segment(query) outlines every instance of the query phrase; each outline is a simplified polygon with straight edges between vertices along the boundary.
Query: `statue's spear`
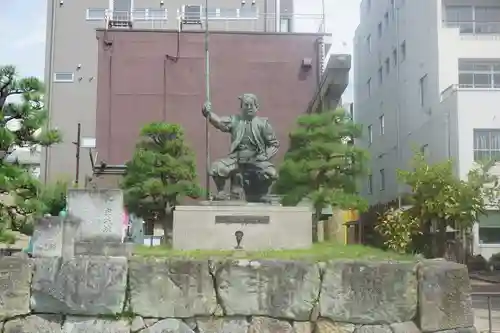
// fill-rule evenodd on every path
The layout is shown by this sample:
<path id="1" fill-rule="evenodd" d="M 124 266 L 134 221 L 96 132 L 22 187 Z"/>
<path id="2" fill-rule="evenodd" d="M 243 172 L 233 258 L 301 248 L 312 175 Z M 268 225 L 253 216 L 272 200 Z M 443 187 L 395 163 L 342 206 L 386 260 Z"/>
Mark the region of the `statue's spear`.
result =
<path id="1" fill-rule="evenodd" d="M 209 49 L 209 42 L 208 19 L 208 0 L 205 0 L 205 32 L 204 36 L 205 42 L 205 75 L 206 97 L 206 102 L 210 102 L 210 72 Z M 210 197 L 210 174 L 209 170 L 210 166 L 210 144 L 209 121 L 209 117 L 206 117 L 205 131 L 205 135 L 206 163 L 206 199 L 208 200 Z"/>

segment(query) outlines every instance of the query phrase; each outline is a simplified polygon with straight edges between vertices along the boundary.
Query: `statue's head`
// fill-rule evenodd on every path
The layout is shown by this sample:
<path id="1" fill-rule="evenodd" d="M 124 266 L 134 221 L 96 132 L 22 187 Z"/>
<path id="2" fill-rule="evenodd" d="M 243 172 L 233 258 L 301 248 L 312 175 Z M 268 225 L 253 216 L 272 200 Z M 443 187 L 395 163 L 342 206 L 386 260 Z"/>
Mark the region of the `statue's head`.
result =
<path id="1" fill-rule="evenodd" d="M 238 97 L 240 101 L 240 105 L 241 111 L 243 116 L 250 117 L 255 117 L 257 113 L 259 106 L 258 101 L 256 95 L 247 93 L 244 94 Z"/>

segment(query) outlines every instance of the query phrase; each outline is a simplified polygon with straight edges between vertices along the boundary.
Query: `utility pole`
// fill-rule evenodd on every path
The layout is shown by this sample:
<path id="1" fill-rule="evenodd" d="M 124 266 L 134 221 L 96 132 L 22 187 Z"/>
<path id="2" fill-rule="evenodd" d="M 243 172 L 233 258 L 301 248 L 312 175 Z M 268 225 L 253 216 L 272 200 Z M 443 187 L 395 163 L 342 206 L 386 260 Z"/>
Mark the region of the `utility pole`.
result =
<path id="1" fill-rule="evenodd" d="M 81 140 L 81 123 L 78 123 L 77 128 L 77 141 L 72 143 L 76 145 L 76 152 L 75 157 L 76 161 L 75 172 L 75 179 L 74 181 L 75 187 L 78 187 L 79 182 L 80 166 L 80 160 Z"/>
<path id="2" fill-rule="evenodd" d="M 210 102 L 210 76 L 209 41 L 208 18 L 208 0 L 205 0 L 205 82 L 206 94 L 205 98 L 206 102 Z M 209 200 L 210 196 L 210 131 L 209 133 L 210 126 L 209 121 L 209 117 L 206 117 L 205 128 L 205 138 L 206 160 L 206 199 Z"/>
<path id="3" fill-rule="evenodd" d="M 396 30 L 396 63 L 396 75 L 397 79 L 396 86 L 396 97 L 397 101 L 396 116 L 396 150 L 397 162 L 396 166 L 401 168 L 401 149 L 400 116 L 401 109 L 400 96 L 401 91 L 400 88 L 400 55 L 400 29 L 399 4 L 395 1 L 393 10 L 395 10 Z M 399 182 L 397 182 L 398 208 L 402 208 L 401 187 Z"/>

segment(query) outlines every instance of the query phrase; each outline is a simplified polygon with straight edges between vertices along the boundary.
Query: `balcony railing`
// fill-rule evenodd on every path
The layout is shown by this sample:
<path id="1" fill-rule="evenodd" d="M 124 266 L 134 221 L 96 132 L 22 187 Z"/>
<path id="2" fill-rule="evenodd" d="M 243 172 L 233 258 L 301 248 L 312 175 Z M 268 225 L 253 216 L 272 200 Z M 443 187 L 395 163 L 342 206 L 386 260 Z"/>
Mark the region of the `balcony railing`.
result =
<path id="1" fill-rule="evenodd" d="M 216 31 L 253 31 L 293 33 L 325 33 L 323 16 L 319 14 L 294 14 L 282 13 L 278 19 L 275 13 L 262 13 L 254 6 L 247 9 L 233 8 L 208 8 L 208 20 L 210 29 Z M 87 9 L 87 21 L 106 21 L 110 27 L 133 27 L 135 22 L 140 23 L 139 28 L 164 29 L 176 29 L 180 23 L 186 24 L 197 25 L 202 28 L 207 18 L 204 9 L 200 6 L 196 8 L 182 8 L 173 13 L 169 12 L 165 9 L 159 9 L 137 8 L 132 11 L 114 11 L 107 9 L 91 8 Z"/>
<path id="2" fill-rule="evenodd" d="M 458 28 L 460 33 L 460 34 L 481 35 L 493 35 L 500 34 L 500 21 L 494 22 L 489 22 L 467 21 L 443 21 L 445 27 L 452 28 Z"/>
<path id="3" fill-rule="evenodd" d="M 277 17 L 275 13 L 265 13 L 257 11 L 252 12 L 248 12 L 237 10 L 213 10 L 208 12 L 208 20 L 213 30 L 219 30 L 234 31 L 243 30 L 290 33 L 311 33 L 324 32 L 323 16 L 318 14 L 283 14 Z M 206 21 L 206 17 L 204 12 L 199 15 L 178 11 L 177 19 L 181 21 L 188 20 L 198 20 L 202 23 Z"/>

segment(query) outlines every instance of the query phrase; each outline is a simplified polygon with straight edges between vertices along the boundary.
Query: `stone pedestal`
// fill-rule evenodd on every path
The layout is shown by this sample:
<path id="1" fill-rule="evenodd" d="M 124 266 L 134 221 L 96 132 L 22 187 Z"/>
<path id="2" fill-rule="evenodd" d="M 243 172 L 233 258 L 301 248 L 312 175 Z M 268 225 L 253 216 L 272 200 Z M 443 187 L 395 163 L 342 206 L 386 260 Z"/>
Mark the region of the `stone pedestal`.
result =
<path id="1" fill-rule="evenodd" d="M 307 207 L 287 207 L 259 204 L 240 204 L 234 203 L 233 205 L 221 204 L 194 206 L 177 206 L 174 212 L 173 235 L 173 248 L 179 250 L 231 250 L 239 248 L 250 251 L 284 249 L 295 249 L 308 248 L 312 246 L 312 211 Z M 238 248 L 237 238 L 241 238 Z"/>

